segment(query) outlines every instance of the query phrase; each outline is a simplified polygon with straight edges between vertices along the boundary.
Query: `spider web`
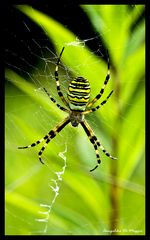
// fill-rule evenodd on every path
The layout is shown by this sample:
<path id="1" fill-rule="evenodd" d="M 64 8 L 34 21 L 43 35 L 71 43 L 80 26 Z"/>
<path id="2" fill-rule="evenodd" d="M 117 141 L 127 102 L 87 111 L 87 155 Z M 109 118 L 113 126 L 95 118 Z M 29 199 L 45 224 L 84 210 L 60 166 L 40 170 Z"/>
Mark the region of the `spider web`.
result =
<path id="1" fill-rule="evenodd" d="M 76 150 L 78 147 L 82 156 L 85 149 L 93 147 L 85 143 L 87 139 L 80 127 L 76 129 L 76 132 L 68 126 L 64 132 L 64 130 L 52 141 L 53 147 L 49 144 L 43 155 L 45 163 L 44 167 L 37 162 L 39 148 L 35 147 L 31 149 L 23 150 L 15 157 L 18 145 L 22 146 L 30 144 L 39 139 L 51 129 L 60 121 L 60 116 L 64 119 L 65 113 L 58 114 L 58 109 L 54 106 L 46 110 L 41 103 L 39 105 L 31 99 L 24 93 L 15 88 L 14 80 L 6 78 L 6 111 L 5 116 L 7 124 L 5 128 L 6 136 L 5 140 L 6 150 L 6 174 L 8 169 L 7 160 L 10 165 L 10 156 L 14 161 L 19 158 L 19 162 L 13 162 L 14 171 L 17 172 L 15 178 L 11 173 L 10 180 L 6 181 L 8 194 L 19 189 L 25 189 L 28 183 L 34 181 L 41 185 L 45 190 L 41 194 L 37 200 L 38 204 L 36 214 L 29 216 L 24 216 L 16 212 L 8 205 L 5 210 L 11 220 L 18 221 L 26 226 L 30 226 L 31 232 L 26 233 L 31 235 L 46 234 L 50 234 L 53 229 L 52 218 L 55 222 L 55 205 L 57 201 L 61 196 L 63 189 L 63 179 L 65 175 L 66 168 L 71 167 L 70 159 L 66 156 L 70 154 L 70 148 L 74 149 L 74 155 L 78 157 Z M 41 31 L 41 39 L 34 34 L 31 43 L 17 36 L 15 32 L 10 33 L 11 37 L 21 44 L 24 48 L 25 55 L 20 54 L 13 49 L 6 48 L 6 63 L 7 67 L 15 71 L 34 86 L 34 91 L 32 94 L 38 97 L 43 96 L 43 87 L 45 86 L 52 96 L 59 101 L 56 90 L 54 74 L 54 70 L 56 65 L 57 55 L 50 44 L 47 36 Z M 61 84 L 61 91 L 66 92 L 66 85 L 73 76 L 78 76 L 78 68 L 83 66 L 89 62 L 86 58 L 82 66 L 77 66 L 76 71 L 68 67 L 61 63 L 59 71 L 59 76 Z M 83 48 L 90 42 L 98 42 L 99 36 L 95 35 L 82 40 L 77 39 L 73 42 L 67 43 L 67 47 L 78 47 Z M 129 182 L 121 181 L 120 185 L 131 191 L 144 195 L 144 188 L 140 185 Z M 27 132 L 33 131 L 33 140 L 30 140 L 27 135 L 24 135 L 20 127 L 22 126 L 18 119 L 21 111 L 26 126 L 23 129 Z M 96 54 L 104 58 L 103 51 L 101 44 L 97 44 L 94 51 L 90 54 Z M 101 172 L 101 181 L 109 183 L 113 182 L 110 175 Z M 119 229 L 115 231 L 127 232 L 132 234 L 135 230 L 134 223 L 126 229 Z M 53 156 L 57 156 L 58 164 L 49 162 L 48 151 L 51 151 Z M 22 23 L 22 27 L 33 35 L 31 26 L 24 20 Z M 83 162 L 85 164 L 90 164 L 86 168 L 86 171 L 92 162 L 87 162 L 87 158 L 93 159 L 94 153 L 92 148 L 93 153 L 89 156 L 89 150 Z M 91 125 L 96 133 L 99 128 L 95 119 L 89 117 L 92 121 Z M 8 229 L 16 230 L 16 234 L 19 234 L 18 228 L 10 222 Z M 105 117 L 102 122 L 106 127 L 111 128 L 110 124 Z M 40 181 L 37 180 L 43 170 L 45 173 L 45 178 Z M 45 191 L 49 191 L 49 199 L 45 199 Z M 27 112 L 30 111 L 32 122 L 29 121 Z M 32 198 L 37 197 L 36 193 L 29 192 Z M 74 167 L 81 167 L 81 163 L 77 162 Z M 107 235 L 109 230 L 104 228 L 103 233 Z M 136 123 L 127 123 L 134 128 Z M 54 117 L 49 119 L 50 110 Z M 130 212 L 130 206 L 123 210 Z M 83 229 L 89 227 L 85 224 L 83 224 Z M 109 109 L 112 114 L 114 114 L 114 109 Z M 105 143 L 105 135 L 101 141 Z M 80 134 L 80 139 L 75 137 Z M 75 140 L 70 141 L 70 136 Z M 129 146 L 131 151 L 134 146 Z M 139 221 L 135 216 L 135 222 Z M 71 230 L 68 234 L 74 234 Z M 125 121 L 123 114 L 121 118 Z M 125 104 L 133 104 L 128 102 Z M 34 125 L 36 129 L 34 133 Z M 26 163 L 22 162 L 26 159 Z M 25 197 L 29 197 L 27 193 Z M 18 101 L 18 106 L 15 105 Z M 21 141 L 18 143 L 18 138 Z M 24 170 L 24 175 L 21 174 Z M 36 222 L 35 227 L 33 222 Z M 83 147 L 80 149 L 82 143 Z M 20 173 L 16 170 L 19 169 Z"/>
<path id="2" fill-rule="evenodd" d="M 42 82 L 44 78 L 47 85 L 50 86 L 50 92 L 53 97 L 59 101 L 56 90 L 54 74 L 54 69 L 56 65 L 57 57 L 56 53 L 48 47 L 49 43 L 47 36 L 43 35 L 42 42 L 46 42 L 44 46 L 39 43 L 41 39 L 32 38 L 32 47 L 26 43 L 24 39 L 19 39 L 20 42 L 28 53 L 28 59 L 20 54 L 20 55 L 14 51 L 6 48 L 6 53 L 7 57 L 6 64 L 8 68 L 13 70 L 35 85 L 33 94 L 38 95 L 42 92 L 43 94 L 43 86 Z M 47 168 L 46 172 L 47 176 L 46 180 L 42 182 L 43 188 L 47 188 L 51 199 L 48 200 L 40 198 L 39 209 L 37 212 L 37 218 L 29 220 L 13 213 L 13 210 L 10 210 L 8 206 L 6 209 L 6 213 L 14 219 L 20 219 L 21 224 L 23 222 L 26 226 L 30 226 L 34 221 L 40 224 L 36 230 L 33 225 L 32 228 L 32 232 L 26 234 L 48 234 L 48 222 L 51 217 L 51 212 L 59 195 L 61 184 L 67 165 L 66 160 L 67 146 L 74 147 L 73 142 L 69 143 L 70 133 L 73 137 L 73 130 L 69 130 L 69 134 L 65 135 L 66 139 L 64 141 L 63 133 L 59 133 L 59 137 L 55 138 L 54 144 L 58 149 L 58 151 L 53 153 L 58 155 L 57 161 L 61 162 L 61 166 L 58 171 L 54 170 L 52 165 L 49 165 L 48 158 L 44 155 L 45 164 Z M 45 111 L 42 105 L 38 105 L 27 100 L 27 103 L 16 107 L 14 106 L 5 113 L 7 125 L 6 126 L 6 152 L 8 148 L 13 155 L 17 150 L 17 146 L 21 144 L 16 141 L 16 136 L 20 135 L 22 139 L 22 145 L 29 143 L 28 137 L 22 134 L 21 131 L 15 122 L 18 112 L 25 111 L 30 108 L 36 110 L 30 112 L 32 118 L 36 123 L 38 120 L 37 127 L 45 134 L 53 127 L 57 124 L 55 119 L 50 118 L 50 128 L 49 125 L 49 111 Z M 7 185 L 8 193 L 19 189 L 34 176 L 37 177 L 43 166 L 35 163 L 31 163 L 30 158 L 34 157 L 37 162 L 38 156 L 38 148 L 32 148 L 32 150 L 24 153 L 27 158 L 26 160 L 30 163 L 23 176 L 17 176 L 15 180 Z M 15 98 L 14 103 L 18 98 L 18 102 L 21 102 L 25 95 L 13 89 L 9 93 L 9 84 L 16 80 L 6 78 L 6 89 L 8 85 L 8 94 L 6 94 L 6 102 L 8 99 L 8 106 Z M 66 91 L 65 83 L 72 78 L 70 73 L 73 69 L 69 69 L 63 64 L 60 65 L 60 70 L 64 69 L 64 73 L 59 73 L 61 84 L 61 89 Z M 86 42 L 96 39 L 98 37 L 95 37 L 80 41 L 77 37 L 75 42 L 67 43 L 67 46 L 71 46 L 84 48 Z M 31 31 L 28 25 L 23 21 L 24 30 Z M 29 60 L 35 58 L 38 63 L 39 67 L 33 64 L 31 60 Z M 54 114 L 54 118 L 57 113 L 57 109 L 54 105 L 52 109 Z M 13 33 L 11 33 L 13 38 L 14 38 L 18 41 L 18 37 Z M 54 79 L 53 89 L 51 86 L 50 79 Z M 10 129 L 15 128 L 15 135 L 11 133 Z M 8 229 L 14 229 L 14 226 L 9 226 Z M 30 129 L 30 120 L 26 123 L 28 124 Z M 100 51 L 100 49 L 96 50 L 103 56 Z M 76 129 L 77 134 L 81 130 Z M 42 138 L 41 134 L 37 139 Z M 32 141 L 34 143 L 35 136 Z M 7 154 L 6 156 L 6 162 L 7 160 Z M 21 166 L 23 163 L 21 160 Z M 51 173 L 51 178 L 49 173 L 49 172 Z M 76 71 L 75 75 L 78 74 Z M 62 114 L 63 118 L 64 114 Z"/>

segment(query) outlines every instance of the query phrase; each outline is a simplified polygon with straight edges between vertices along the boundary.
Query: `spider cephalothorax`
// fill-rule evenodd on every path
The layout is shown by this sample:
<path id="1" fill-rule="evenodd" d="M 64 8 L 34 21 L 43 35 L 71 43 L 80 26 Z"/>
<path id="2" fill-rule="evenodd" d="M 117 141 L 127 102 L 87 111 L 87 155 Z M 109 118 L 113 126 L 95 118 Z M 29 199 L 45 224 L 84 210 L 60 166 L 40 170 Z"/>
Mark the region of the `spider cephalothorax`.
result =
<path id="1" fill-rule="evenodd" d="M 72 80 L 69 84 L 67 96 L 68 99 L 66 100 L 62 92 L 61 92 L 59 80 L 58 75 L 58 69 L 60 61 L 60 59 L 64 50 L 64 46 L 58 58 L 55 70 L 55 75 L 57 91 L 59 96 L 67 108 L 65 108 L 58 104 L 56 100 L 51 96 L 45 88 L 44 89 L 44 90 L 52 102 L 54 102 L 57 107 L 61 110 L 68 113 L 68 117 L 67 117 L 47 134 L 41 139 L 35 142 L 30 145 L 22 147 L 17 147 L 20 149 L 28 148 L 33 147 L 42 142 L 42 141 L 46 141 L 44 145 L 41 149 L 38 154 L 39 156 L 39 160 L 43 163 L 41 156 L 46 147 L 51 140 L 52 139 L 70 122 L 73 127 L 77 127 L 80 123 L 81 125 L 85 131 L 90 141 L 93 145 L 96 153 L 97 160 L 97 164 L 91 171 L 95 170 L 101 162 L 99 153 L 98 148 L 100 148 L 105 154 L 107 156 L 112 159 L 117 159 L 113 157 L 104 149 L 104 148 L 99 141 L 95 135 L 93 131 L 87 122 L 84 118 L 86 114 L 90 113 L 95 111 L 105 104 L 111 95 L 113 91 L 111 91 L 107 98 L 98 105 L 95 107 L 91 108 L 96 101 L 101 97 L 108 82 L 110 77 L 109 64 L 109 58 L 108 61 L 108 71 L 105 79 L 104 84 L 97 96 L 91 101 L 90 100 L 90 89 L 91 91 L 90 85 L 88 80 L 82 77 L 78 77 Z"/>
<path id="2" fill-rule="evenodd" d="M 71 124 L 73 127 L 77 127 L 79 124 L 80 123 L 84 120 L 84 114 L 83 116 L 82 111 L 71 110 L 70 113 L 70 120 Z"/>

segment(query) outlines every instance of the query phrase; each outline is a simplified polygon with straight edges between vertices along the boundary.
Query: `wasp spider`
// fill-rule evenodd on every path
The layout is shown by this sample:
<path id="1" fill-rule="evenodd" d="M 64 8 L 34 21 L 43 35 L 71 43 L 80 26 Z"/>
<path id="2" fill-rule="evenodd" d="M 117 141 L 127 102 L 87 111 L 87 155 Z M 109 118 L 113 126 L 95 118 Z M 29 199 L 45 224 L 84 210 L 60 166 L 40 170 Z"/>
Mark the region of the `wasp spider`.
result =
<path id="1" fill-rule="evenodd" d="M 67 108 L 61 106 L 57 102 L 48 92 L 44 87 L 45 92 L 48 96 L 51 101 L 61 110 L 68 113 L 68 116 L 41 139 L 27 146 L 19 147 L 17 148 L 22 149 L 33 147 L 39 144 L 43 141 L 45 141 L 45 143 L 41 149 L 38 154 L 40 162 L 43 163 L 41 157 L 43 152 L 48 144 L 66 125 L 70 123 L 73 127 L 77 127 L 80 123 L 87 135 L 95 150 L 97 160 L 97 164 L 94 168 L 89 171 L 95 170 L 101 162 L 99 153 L 98 148 L 99 148 L 103 151 L 105 155 L 112 159 L 116 159 L 109 154 L 102 145 L 87 122 L 83 117 L 87 114 L 93 112 L 97 110 L 107 102 L 113 92 L 112 90 L 105 100 L 95 107 L 93 105 L 96 101 L 100 99 L 109 80 L 110 76 L 109 63 L 109 58 L 108 61 L 108 70 L 103 86 L 97 96 L 90 102 L 90 85 L 88 80 L 82 77 L 78 77 L 72 80 L 69 84 L 67 96 L 68 99 L 66 100 L 60 88 L 60 84 L 58 76 L 58 69 L 60 62 L 61 57 L 64 50 L 64 46 L 58 58 L 55 70 L 55 75 L 57 90 L 59 96 Z"/>

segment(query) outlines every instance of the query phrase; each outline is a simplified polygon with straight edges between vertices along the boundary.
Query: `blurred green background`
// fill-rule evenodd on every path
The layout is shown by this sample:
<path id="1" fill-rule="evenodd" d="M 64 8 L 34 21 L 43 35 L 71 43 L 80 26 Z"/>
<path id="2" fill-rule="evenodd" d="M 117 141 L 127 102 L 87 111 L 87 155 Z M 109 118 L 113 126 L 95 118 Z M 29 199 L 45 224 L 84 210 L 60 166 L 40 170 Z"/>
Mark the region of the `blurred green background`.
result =
<path id="1" fill-rule="evenodd" d="M 115 91 L 105 106 L 94 113 L 89 114 L 86 118 L 99 140 L 112 155 L 118 158 L 115 162 L 109 159 L 100 151 L 102 162 L 98 168 L 90 174 L 89 170 L 95 166 L 96 162 L 95 152 L 84 131 L 81 127 L 73 128 L 69 125 L 55 138 L 51 141 L 43 154 L 44 166 L 38 160 L 38 152 L 43 145 L 38 146 L 31 149 L 18 150 L 17 146 L 25 146 L 43 137 L 55 126 L 66 117 L 65 113 L 59 111 L 43 92 L 42 87 L 46 87 L 49 92 L 61 103 L 57 95 L 54 77 L 54 70 L 56 62 L 56 57 L 60 52 L 62 47 L 66 46 L 63 54 L 59 73 L 63 91 L 65 91 L 68 83 L 67 77 L 83 76 L 90 81 L 92 92 L 90 97 L 94 97 L 102 86 L 107 72 L 107 61 L 93 53 L 86 45 L 86 41 L 80 43 L 76 35 L 63 25 L 35 8 L 22 5 L 16 7 L 21 14 L 25 15 L 41 28 L 54 46 L 55 56 L 51 50 L 51 55 L 43 67 L 39 57 L 37 65 L 32 67 L 32 72 L 28 71 L 28 75 L 20 74 L 14 69 L 7 67 L 5 74 L 6 78 L 5 97 L 5 219 L 5 235 L 108 235 L 112 234 L 127 235 L 145 235 L 145 103 L 145 32 L 144 5 L 84 5 L 80 6 L 84 13 L 89 19 L 96 34 L 101 36 L 104 46 L 108 50 L 111 64 L 111 78 L 104 93 L 103 101 L 112 89 Z M 47 57 L 50 52 L 45 49 L 45 54 Z M 50 76 L 46 68 L 51 72 Z"/>

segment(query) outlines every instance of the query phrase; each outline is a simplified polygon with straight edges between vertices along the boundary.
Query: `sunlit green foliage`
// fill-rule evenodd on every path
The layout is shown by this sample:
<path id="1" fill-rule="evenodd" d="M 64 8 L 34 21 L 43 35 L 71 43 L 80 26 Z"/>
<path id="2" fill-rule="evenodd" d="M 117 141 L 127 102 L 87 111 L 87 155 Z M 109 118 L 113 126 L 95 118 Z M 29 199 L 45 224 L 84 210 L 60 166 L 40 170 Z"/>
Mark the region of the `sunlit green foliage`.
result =
<path id="1" fill-rule="evenodd" d="M 83 5 L 81 7 L 89 18 L 94 28 L 101 36 L 106 48 L 108 48 L 111 61 L 111 79 L 106 91 L 105 96 L 114 88 L 114 94 L 104 108 L 92 114 L 87 118 L 94 131 L 100 140 L 109 151 L 119 159 L 115 163 L 101 153 L 102 163 L 95 172 L 90 173 L 89 170 L 95 166 L 96 160 L 93 148 L 81 127 L 75 129 L 68 126 L 49 145 L 44 154 L 46 165 L 41 165 L 38 159 L 38 151 L 40 147 L 24 150 L 18 150 L 17 146 L 27 145 L 41 138 L 60 121 L 67 115 L 58 110 L 54 106 L 44 94 L 40 91 L 36 93 L 34 83 L 28 81 L 10 69 L 6 69 L 6 95 L 6 113 L 5 136 L 6 151 L 5 155 L 6 161 L 6 234 L 15 235 L 27 234 L 68 235 L 110 235 L 110 213 L 114 211 L 110 196 L 114 179 L 115 178 L 118 186 L 117 195 L 117 206 L 119 213 L 117 220 L 117 225 L 118 234 L 122 235 L 129 234 L 133 235 L 140 234 L 145 235 L 144 194 L 144 161 L 145 145 L 144 141 L 145 135 L 145 92 L 144 88 L 145 80 L 145 63 L 144 59 L 145 51 L 145 25 L 144 20 L 131 29 L 145 7 L 140 5 L 131 7 L 123 5 Z M 77 71 L 79 75 L 88 78 L 92 87 L 92 96 L 95 96 L 102 85 L 107 71 L 107 65 L 103 60 L 92 54 L 87 47 L 78 47 L 66 45 L 76 41 L 76 36 L 60 23 L 29 6 L 19 5 L 18 8 L 38 25 L 42 26 L 55 48 L 58 54 L 63 46 L 67 46 L 61 60 L 65 65 Z M 40 204 L 51 204 L 55 194 L 49 186 L 56 186 L 52 179 L 57 179 L 55 172 L 61 171 L 65 161 L 57 155 L 62 152 L 66 149 L 67 167 L 61 181 L 57 181 L 60 186 L 59 194 L 49 213 L 44 214 L 40 212 L 48 211 L 47 207 Z M 46 116 L 46 121 L 43 117 L 39 124 L 40 115 Z M 47 223 L 43 221 L 36 221 L 36 219 L 47 219 Z M 83 64 L 87 58 L 89 64 Z M 112 165 L 116 168 L 113 172 Z M 44 127 L 41 126 L 42 120 Z M 46 223 L 47 227 L 44 233 Z"/>

